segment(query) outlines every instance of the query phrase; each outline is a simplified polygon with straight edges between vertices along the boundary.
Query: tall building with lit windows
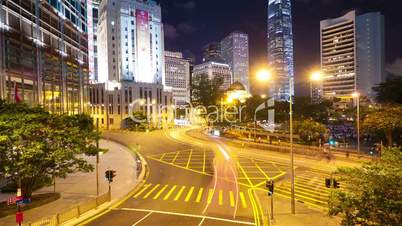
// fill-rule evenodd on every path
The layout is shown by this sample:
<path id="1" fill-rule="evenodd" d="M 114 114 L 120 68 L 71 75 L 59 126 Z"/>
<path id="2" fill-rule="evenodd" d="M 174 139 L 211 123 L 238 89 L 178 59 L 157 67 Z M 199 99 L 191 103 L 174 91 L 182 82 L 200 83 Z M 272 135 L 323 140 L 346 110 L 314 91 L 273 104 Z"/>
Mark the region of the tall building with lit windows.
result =
<path id="1" fill-rule="evenodd" d="M 118 83 L 122 81 L 132 81 L 140 83 L 153 83 L 162 84 L 164 75 L 164 40 L 163 27 L 161 17 L 161 7 L 155 0 L 103 0 L 100 5 L 99 10 L 99 19 L 97 31 L 98 59 L 99 69 L 98 78 L 98 82 Z"/>
<path id="2" fill-rule="evenodd" d="M 0 98 L 12 102 L 16 98 L 28 104 L 35 105 L 40 104 L 48 111 L 55 113 L 81 113 L 86 111 L 88 102 L 87 95 L 88 74 L 87 1 L 74 0 L 70 1 L 54 0 L 25 0 L 21 1 L 1 0 L 0 6 Z"/>
<path id="3" fill-rule="evenodd" d="M 269 94 L 277 99 L 285 100 L 294 95 L 294 87 L 293 83 L 294 73 L 293 40 L 292 21 L 291 4 L 291 0 L 268 0 L 268 31 L 267 35 L 268 55 L 268 63 L 275 76 L 275 81 L 272 82 L 271 88 Z"/>
<path id="4" fill-rule="evenodd" d="M 127 118 L 131 117 L 133 112 L 139 111 L 145 114 L 149 125 L 156 126 L 161 126 L 162 121 L 165 122 L 172 114 L 167 108 L 173 104 L 172 93 L 167 91 L 165 84 L 165 69 L 164 38 L 161 9 L 160 5 L 154 0 L 103 0 L 100 4 L 98 10 L 98 20 L 96 38 L 96 42 L 98 70 L 96 83 L 90 85 L 89 93 L 90 105 L 90 112 L 94 119 L 99 122 L 100 127 L 107 129 L 114 129 L 124 127 Z"/>
<path id="5" fill-rule="evenodd" d="M 249 77 L 249 39 L 247 34 L 242 32 L 233 32 L 230 34 L 221 41 L 221 55 L 225 63 L 229 64 L 232 71 L 232 83 L 239 82 L 243 85 L 248 92 L 250 92 Z"/>
<path id="6" fill-rule="evenodd" d="M 322 87 L 324 97 L 329 98 L 337 97 L 341 99 L 344 107 L 351 104 L 353 92 L 359 92 L 361 96 L 373 97 L 372 87 L 385 80 L 384 69 L 385 65 L 384 42 L 384 17 L 379 13 L 369 13 L 357 16 L 354 10 L 342 16 L 338 18 L 324 20 L 320 22 L 321 44 L 321 65 L 324 76 Z"/>
<path id="7" fill-rule="evenodd" d="M 165 88 L 172 90 L 173 99 L 176 105 L 184 105 L 190 103 L 190 60 L 183 58 L 183 54 L 181 52 L 177 52 L 165 51 L 165 75 L 164 84 Z"/>

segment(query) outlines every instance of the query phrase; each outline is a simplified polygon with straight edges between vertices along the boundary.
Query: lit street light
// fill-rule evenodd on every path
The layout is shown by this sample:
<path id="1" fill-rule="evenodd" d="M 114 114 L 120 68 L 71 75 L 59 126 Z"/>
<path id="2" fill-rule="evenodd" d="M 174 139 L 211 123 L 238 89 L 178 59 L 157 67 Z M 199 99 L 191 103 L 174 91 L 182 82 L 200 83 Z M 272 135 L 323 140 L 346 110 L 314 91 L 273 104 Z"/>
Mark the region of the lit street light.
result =
<path id="1" fill-rule="evenodd" d="M 262 70 L 260 70 L 257 74 L 257 80 L 262 82 L 266 81 L 264 82 L 271 80 L 272 75 L 271 71 L 264 69 Z"/>
<path id="2" fill-rule="evenodd" d="M 322 80 L 323 79 L 323 75 L 321 71 L 313 71 L 310 76 L 310 80 L 309 78 L 310 84 L 310 92 L 311 102 L 313 102 L 313 82 L 318 82 Z"/>
<path id="3" fill-rule="evenodd" d="M 289 118 L 290 146 L 291 178 L 291 213 L 295 215 L 295 182 L 294 177 L 295 179 L 294 161 L 293 140 L 293 99 L 292 95 L 293 85 L 294 80 L 292 76 L 290 79 L 289 77 Z M 257 73 L 257 80 L 261 81 L 262 82 L 268 82 L 272 80 L 272 73 L 268 70 L 262 70 Z M 256 113 L 255 115 L 254 131 L 255 137 L 256 135 Z M 314 73 L 314 78 L 316 78 L 321 77 L 321 73 L 318 77 L 318 73 Z"/>
<path id="4" fill-rule="evenodd" d="M 356 100 L 357 110 L 357 120 L 356 118 L 357 124 L 357 151 L 360 156 L 360 94 L 358 92 L 354 92 L 352 95 L 352 97 Z"/>

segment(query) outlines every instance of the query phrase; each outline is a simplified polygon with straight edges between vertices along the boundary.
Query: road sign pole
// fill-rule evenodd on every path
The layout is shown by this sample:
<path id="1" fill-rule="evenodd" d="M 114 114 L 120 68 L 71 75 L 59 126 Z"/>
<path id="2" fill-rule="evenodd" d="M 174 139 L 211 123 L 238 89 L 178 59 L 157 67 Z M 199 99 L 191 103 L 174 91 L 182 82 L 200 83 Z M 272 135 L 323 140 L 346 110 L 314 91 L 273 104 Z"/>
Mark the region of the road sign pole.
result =
<path id="1" fill-rule="evenodd" d="M 271 220 L 274 220 L 274 205 L 273 202 L 274 204 L 273 194 L 271 196 Z"/>
<path id="2" fill-rule="evenodd" d="M 98 198 L 99 195 L 99 150 L 98 152 L 99 148 L 99 139 L 97 139 L 96 142 L 97 153 L 96 154 L 96 194 Z M 97 118 L 96 125 L 97 133 L 99 133 L 99 118 Z"/>

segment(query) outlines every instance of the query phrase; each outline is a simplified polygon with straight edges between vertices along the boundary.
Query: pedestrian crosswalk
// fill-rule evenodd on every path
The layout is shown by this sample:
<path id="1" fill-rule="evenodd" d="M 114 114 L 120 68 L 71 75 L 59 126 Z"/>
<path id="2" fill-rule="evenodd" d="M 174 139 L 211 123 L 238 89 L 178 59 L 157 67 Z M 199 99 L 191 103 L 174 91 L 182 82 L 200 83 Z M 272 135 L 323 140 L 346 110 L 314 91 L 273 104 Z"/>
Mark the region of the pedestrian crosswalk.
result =
<path id="1" fill-rule="evenodd" d="M 250 204 L 247 194 L 242 191 L 237 192 L 229 190 L 207 188 L 194 186 L 180 185 L 172 185 L 164 184 L 166 185 L 148 183 L 143 186 L 138 192 L 133 195 L 133 198 L 140 200 L 149 199 L 163 201 L 181 202 L 188 203 L 200 203 L 215 204 L 221 206 L 228 206 L 234 208 L 237 204 L 239 208 L 248 208 Z"/>
<path id="2" fill-rule="evenodd" d="M 298 201 L 318 207 L 325 208 L 328 206 L 328 202 L 330 193 L 330 190 L 324 186 L 325 175 L 321 174 L 314 173 L 308 172 L 308 173 L 295 176 L 295 197 Z M 290 197 L 291 191 L 291 184 L 290 180 L 284 180 L 278 184 L 275 188 L 275 194 L 277 194 L 285 196 Z"/>

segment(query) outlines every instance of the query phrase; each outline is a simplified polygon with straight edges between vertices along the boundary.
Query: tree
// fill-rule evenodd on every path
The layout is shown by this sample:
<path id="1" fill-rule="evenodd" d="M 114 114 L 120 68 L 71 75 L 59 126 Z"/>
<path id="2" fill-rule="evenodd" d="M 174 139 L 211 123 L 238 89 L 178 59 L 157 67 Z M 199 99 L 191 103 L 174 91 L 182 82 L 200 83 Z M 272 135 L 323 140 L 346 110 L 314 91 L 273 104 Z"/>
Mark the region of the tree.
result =
<path id="1" fill-rule="evenodd" d="M 335 175 L 340 183 L 342 189 L 337 189 L 332 191 L 329 203 L 329 214 L 333 216 L 338 215 L 342 215 L 342 225 L 348 226 L 355 225 L 376 225 L 389 226 L 400 225 L 402 218 L 402 153 L 400 148 L 389 148 L 384 151 L 381 160 L 364 163 L 360 168 L 340 168 L 336 171 Z"/>
<path id="2" fill-rule="evenodd" d="M 216 76 L 211 79 L 208 78 L 208 75 L 204 74 L 201 74 L 194 77 L 192 83 L 192 101 L 195 106 L 201 105 L 205 107 L 211 106 L 212 105 L 216 105 L 218 102 L 223 93 L 220 89 L 224 81 L 222 76 Z"/>
<path id="3" fill-rule="evenodd" d="M 295 131 L 300 137 L 300 139 L 304 142 L 302 143 L 308 144 L 319 143 L 319 139 L 326 138 L 328 135 L 328 130 L 325 125 L 322 124 L 318 122 L 316 122 L 312 120 L 303 120 L 301 121 L 296 123 L 295 126 Z"/>
<path id="4" fill-rule="evenodd" d="M 333 102 L 330 100 L 323 100 L 319 102 L 312 102 L 310 97 L 294 97 L 294 112 L 295 118 L 301 119 L 308 118 L 306 119 L 311 119 L 315 121 L 323 123 L 327 123 L 329 114 L 334 111 L 333 106 Z"/>
<path id="5" fill-rule="evenodd" d="M 17 184 L 21 183 L 22 194 L 27 197 L 31 196 L 34 188 L 44 180 L 55 176 L 64 178 L 69 174 L 79 171 L 86 172 L 93 170 L 93 166 L 85 160 L 83 155 L 94 155 L 102 149 L 96 149 L 95 142 L 101 135 L 94 131 L 92 119 L 87 115 L 62 115 L 50 114 L 39 107 L 30 107 L 24 104 L 8 104 L 0 100 L 0 175 L 9 178 Z"/>
<path id="6" fill-rule="evenodd" d="M 363 121 L 363 129 L 368 133 L 380 133 L 384 134 L 387 140 L 388 145 L 391 146 L 393 145 L 393 138 L 397 130 L 400 130 L 402 127 L 402 106 L 385 106 L 372 112 L 367 114 Z"/>
<path id="7" fill-rule="evenodd" d="M 379 84 L 372 89 L 376 92 L 376 100 L 381 103 L 402 104 L 402 88 L 401 90 L 402 84 L 402 77 L 400 76 L 391 76 L 384 82 Z"/>
<path id="8" fill-rule="evenodd" d="M 143 112 L 139 111 L 133 113 L 134 121 L 133 118 L 129 117 L 125 119 L 124 120 L 123 122 L 125 126 L 127 129 L 132 131 L 137 130 L 145 130 L 148 126 L 147 117 Z"/>

